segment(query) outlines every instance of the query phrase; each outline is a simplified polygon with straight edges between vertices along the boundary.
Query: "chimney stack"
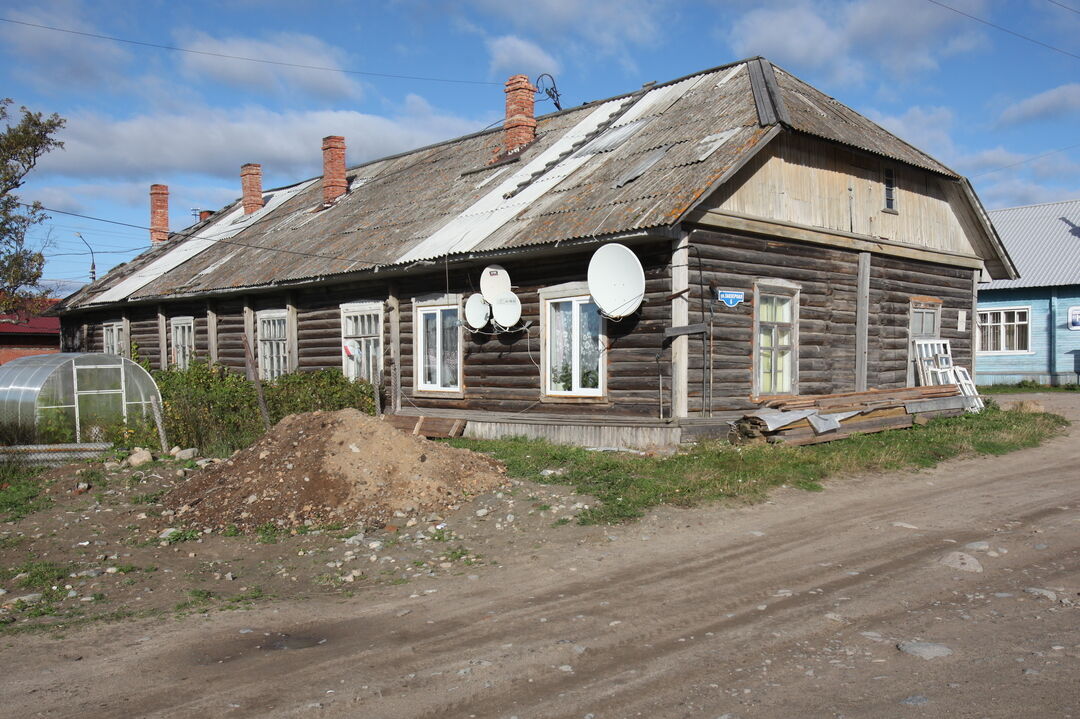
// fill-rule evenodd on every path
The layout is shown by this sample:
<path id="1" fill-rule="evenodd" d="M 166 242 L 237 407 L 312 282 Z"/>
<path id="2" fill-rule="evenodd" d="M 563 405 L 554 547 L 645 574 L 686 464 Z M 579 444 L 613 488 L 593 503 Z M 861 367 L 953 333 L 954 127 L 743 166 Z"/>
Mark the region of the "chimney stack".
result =
<path id="1" fill-rule="evenodd" d="M 531 85 L 528 76 L 519 74 L 510 77 L 505 83 L 506 103 L 506 114 L 504 124 L 504 153 L 508 155 L 517 151 L 532 142 L 535 138 L 536 122 L 534 109 L 536 88 Z"/>
<path id="2" fill-rule="evenodd" d="M 199 221 L 202 222 L 208 219 L 211 215 L 215 214 L 213 210 L 200 210 L 198 214 Z"/>
<path id="3" fill-rule="evenodd" d="M 323 154 L 323 192 L 325 204 L 330 204 L 345 193 L 347 188 L 346 173 L 346 149 L 344 136 L 328 136 L 323 138 L 322 150 Z"/>
<path id="4" fill-rule="evenodd" d="M 263 207 L 261 164 L 248 163 L 241 167 L 242 201 L 245 215 L 252 214 Z"/>
<path id="5" fill-rule="evenodd" d="M 152 184 L 150 188 L 150 235 L 152 243 L 164 242 L 168 239 L 169 231 L 168 200 L 168 186 L 161 184 Z"/>

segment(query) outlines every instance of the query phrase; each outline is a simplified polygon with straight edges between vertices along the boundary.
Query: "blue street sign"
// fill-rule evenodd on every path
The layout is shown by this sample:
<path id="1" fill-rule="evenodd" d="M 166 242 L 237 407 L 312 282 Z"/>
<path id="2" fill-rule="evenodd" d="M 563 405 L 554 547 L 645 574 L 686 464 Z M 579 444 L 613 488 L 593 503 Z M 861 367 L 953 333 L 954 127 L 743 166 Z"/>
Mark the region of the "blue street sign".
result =
<path id="1" fill-rule="evenodd" d="M 732 308 L 743 302 L 745 299 L 745 293 L 742 291 L 735 291 L 717 290 L 717 299 L 723 302 L 727 307 Z"/>

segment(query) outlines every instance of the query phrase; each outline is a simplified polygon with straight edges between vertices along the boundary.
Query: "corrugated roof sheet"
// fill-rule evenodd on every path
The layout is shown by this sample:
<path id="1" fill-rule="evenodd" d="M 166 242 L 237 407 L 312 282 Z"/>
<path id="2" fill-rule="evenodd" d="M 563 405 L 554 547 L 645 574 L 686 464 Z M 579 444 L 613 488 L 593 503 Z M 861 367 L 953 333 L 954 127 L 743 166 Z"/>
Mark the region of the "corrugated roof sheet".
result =
<path id="1" fill-rule="evenodd" d="M 202 293 L 308 280 L 447 255 L 522 247 L 673 225 L 768 136 L 772 126 L 761 126 L 748 67 L 769 68 L 764 60 L 749 60 L 539 118 L 536 139 L 511 165 L 487 166 L 501 142 L 502 129 L 479 133 L 349 169 L 350 190 L 329 208 L 323 208 L 320 178 L 268 192 L 275 201 L 238 226 L 239 201 L 137 258 L 65 300 L 66 307 Z M 864 118 L 778 69 L 769 102 L 784 102 L 794 129 L 843 142 L 950 175 L 949 170 Z M 776 114 L 788 118 L 782 106 Z"/>
<path id="2" fill-rule="evenodd" d="M 1020 273 L 1018 280 L 997 280 L 981 285 L 981 289 L 1001 289 L 1073 285 L 1080 284 L 1080 200 L 1067 201 L 996 210 L 989 212 L 991 220 Z"/>

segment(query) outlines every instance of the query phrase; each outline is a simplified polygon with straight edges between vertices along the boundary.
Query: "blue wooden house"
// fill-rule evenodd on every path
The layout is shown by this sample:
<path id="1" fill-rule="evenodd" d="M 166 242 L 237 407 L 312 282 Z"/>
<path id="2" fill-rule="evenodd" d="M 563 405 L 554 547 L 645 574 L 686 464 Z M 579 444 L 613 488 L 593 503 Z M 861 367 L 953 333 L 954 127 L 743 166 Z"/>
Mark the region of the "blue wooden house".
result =
<path id="1" fill-rule="evenodd" d="M 1020 279 L 997 279 L 981 285 L 978 294 L 976 380 L 979 384 L 1011 384 L 1027 380 L 1054 385 L 1080 383 L 1080 199 L 990 211 L 991 220 L 1020 273 Z"/>

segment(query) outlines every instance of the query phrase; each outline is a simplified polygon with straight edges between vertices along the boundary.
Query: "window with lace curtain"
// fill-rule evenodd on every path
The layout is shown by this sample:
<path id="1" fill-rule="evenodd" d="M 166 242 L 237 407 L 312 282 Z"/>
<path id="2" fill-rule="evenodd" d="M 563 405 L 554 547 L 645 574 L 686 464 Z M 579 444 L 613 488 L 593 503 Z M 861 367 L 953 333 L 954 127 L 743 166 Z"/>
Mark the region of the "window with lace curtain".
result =
<path id="1" fill-rule="evenodd" d="M 605 393 L 605 364 L 603 354 L 605 324 L 597 306 L 588 294 L 585 283 L 568 283 L 540 290 L 542 318 L 542 374 L 543 394 L 550 398 L 603 397 Z"/>
<path id="2" fill-rule="evenodd" d="M 460 298 L 455 295 L 443 297 L 438 301 L 417 301 L 414 324 L 416 368 L 415 386 L 418 391 L 429 392 L 460 392 L 462 388 L 461 375 L 462 358 L 461 345 Z"/>

